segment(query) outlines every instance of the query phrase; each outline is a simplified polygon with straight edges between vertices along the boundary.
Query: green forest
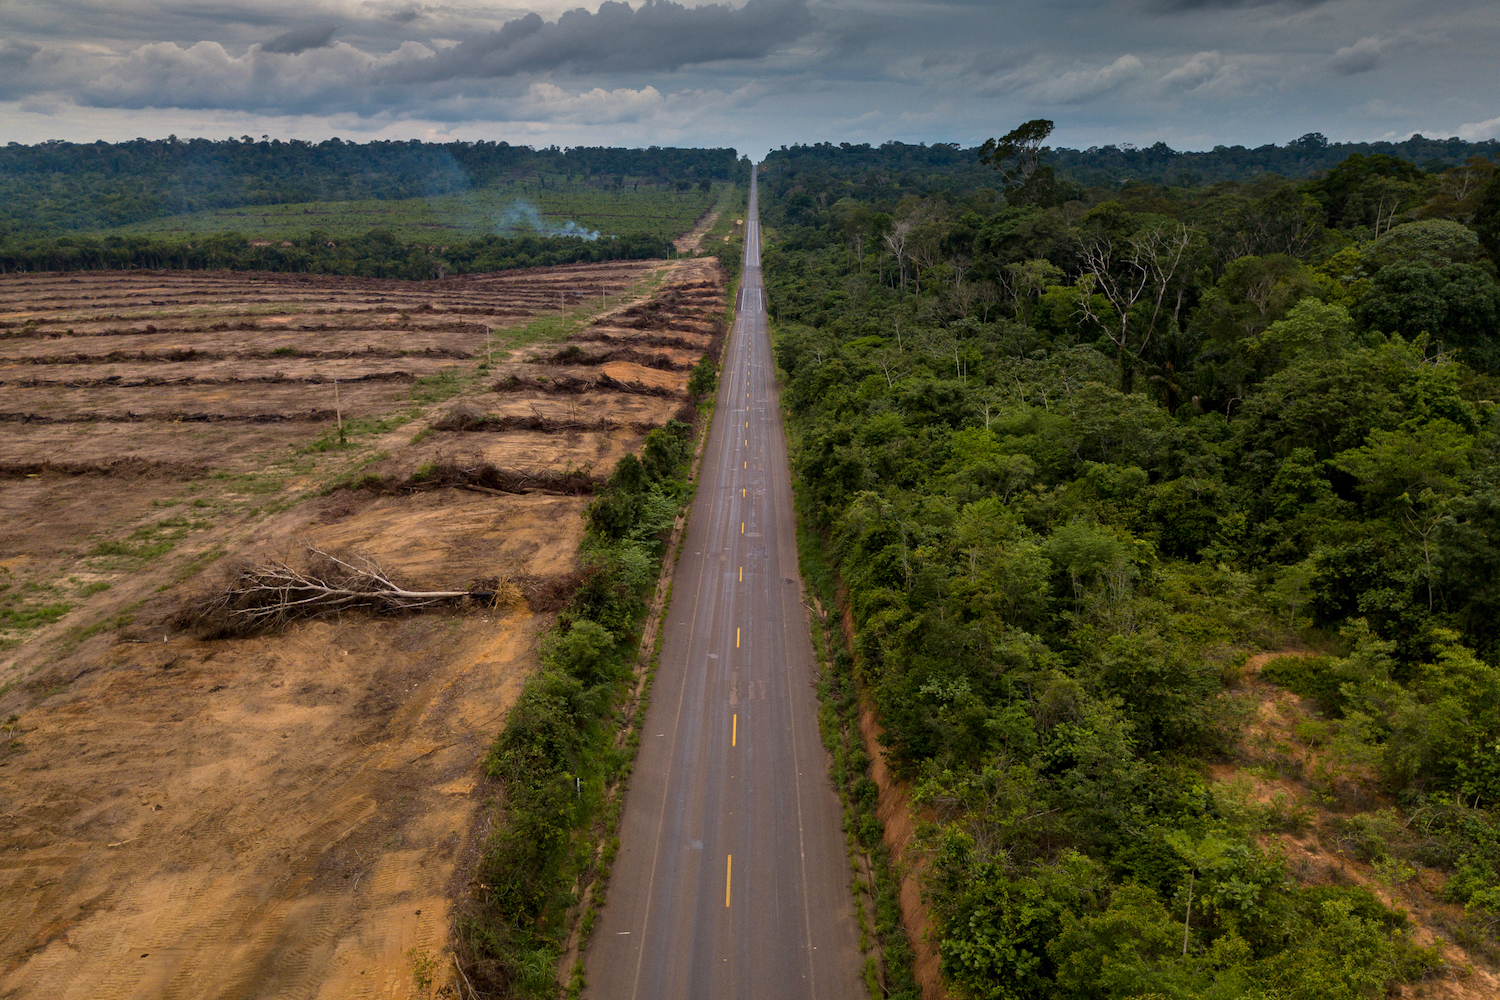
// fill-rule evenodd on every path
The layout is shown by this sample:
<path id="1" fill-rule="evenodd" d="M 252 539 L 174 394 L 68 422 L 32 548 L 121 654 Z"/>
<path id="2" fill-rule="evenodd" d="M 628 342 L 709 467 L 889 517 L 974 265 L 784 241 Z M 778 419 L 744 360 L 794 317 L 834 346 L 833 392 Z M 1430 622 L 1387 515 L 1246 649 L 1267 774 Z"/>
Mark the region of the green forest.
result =
<path id="1" fill-rule="evenodd" d="M 0 223 L 9 233 L 45 235 L 63 231 L 110 229 L 146 220 L 222 208 L 452 196 L 505 183 L 528 182 L 536 186 L 575 184 L 597 190 L 676 187 L 738 178 L 742 167 L 734 149 L 534 148 L 495 141 L 436 143 L 381 141 L 359 144 L 333 138 L 317 143 L 246 137 L 219 141 L 197 138 L 82 144 L 55 141 L 29 146 L 13 142 L 0 149 Z"/>
<path id="2" fill-rule="evenodd" d="M 182 268 L 286 271 L 411 279 L 576 262 L 670 257 L 673 241 L 719 201 L 743 169 L 734 149 L 533 148 L 498 142 L 285 142 L 243 139 L 137 140 L 120 144 L 47 142 L 28 147 L 13 142 L 0 150 L 0 272 Z"/>
<path id="3" fill-rule="evenodd" d="M 773 152 L 762 168 L 764 263 L 801 515 L 848 618 L 848 649 L 834 655 L 878 713 L 887 761 L 912 792 L 922 882 L 947 987 L 961 998 L 1376 998 L 1403 984 L 1470 975 L 1444 941 L 1487 970 L 1500 961 L 1500 552 L 1500 284 L 1500 179 L 1488 150 L 1337 150 L 1309 136 L 1302 153 L 1319 168 L 1214 179 L 1199 160 L 1171 183 L 1090 175 L 1071 152 L 1003 141 L 977 151 L 935 146 L 952 169 L 925 169 L 902 149 L 821 145 Z M 884 980 L 890 995 L 915 995 L 907 956 L 899 947 Z M 874 848 L 881 828 L 869 814 L 851 833 Z M 873 799 L 874 783 L 859 779 L 852 797 Z"/>
<path id="4" fill-rule="evenodd" d="M 418 280 L 439 278 L 449 274 L 482 273 L 517 268 L 622 259 L 658 259 L 670 257 L 675 251 L 669 238 L 641 233 L 587 240 L 576 236 L 492 235 L 440 245 L 406 241 L 390 228 L 378 227 L 357 236 L 330 239 L 333 234 L 318 230 L 277 240 L 248 240 L 240 233 L 170 237 L 133 234 L 111 234 L 100 237 L 64 236 L 0 247 L 0 272 L 153 269 L 213 270 L 244 270 L 326 274 Z"/>

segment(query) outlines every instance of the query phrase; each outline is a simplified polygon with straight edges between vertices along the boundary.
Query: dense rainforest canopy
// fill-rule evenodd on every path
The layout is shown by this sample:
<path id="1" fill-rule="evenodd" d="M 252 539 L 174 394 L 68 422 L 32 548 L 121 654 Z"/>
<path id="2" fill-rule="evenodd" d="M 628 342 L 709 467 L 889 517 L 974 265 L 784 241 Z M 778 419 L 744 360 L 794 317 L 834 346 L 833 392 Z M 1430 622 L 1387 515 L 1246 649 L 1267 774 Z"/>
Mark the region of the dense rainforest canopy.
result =
<path id="1" fill-rule="evenodd" d="M 1464 947 L 1463 960 L 1494 967 L 1500 907 L 1500 467 L 1500 284 L 1500 179 L 1486 150 L 1437 142 L 1349 152 L 1311 138 L 1281 150 L 1060 152 L 1013 185 L 957 147 L 797 147 L 770 155 L 764 169 L 765 272 L 804 517 L 825 541 L 852 623 L 853 669 L 880 717 L 889 764 L 914 788 L 925 882 L 948 987 L 972 998 L 1375 998 L 1400 983 L 1461 972 L 1433 934 Z M 1148 176 L 1156 156 L 1184 183 L 1102 182 L 1099 165 L 1119 161 Z M 1213 171 L 1232 161 L 1246 170 L 1230 180 Z"/>

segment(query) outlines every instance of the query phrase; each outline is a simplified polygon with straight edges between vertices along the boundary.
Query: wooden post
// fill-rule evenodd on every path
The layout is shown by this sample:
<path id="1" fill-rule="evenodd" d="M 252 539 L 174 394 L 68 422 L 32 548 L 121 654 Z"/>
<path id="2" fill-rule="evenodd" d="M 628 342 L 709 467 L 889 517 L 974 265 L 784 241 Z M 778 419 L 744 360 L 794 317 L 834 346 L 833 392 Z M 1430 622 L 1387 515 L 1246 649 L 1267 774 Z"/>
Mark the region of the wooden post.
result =
<path id="1" fill-rule="evenodd" d="M 340 445 L 346 442 L 342 423 L 340 398 L 339 389 L 339 380 L 335 377 L 334 384 L 334 389 L 336 413 L 337 430 Z"/>
<path id="2" fill-rule="evenodd" d="M 492 351 L 491 340 L 492 328 L 486 326 L 486 344 L 487 366 L 492 367 Z"/>

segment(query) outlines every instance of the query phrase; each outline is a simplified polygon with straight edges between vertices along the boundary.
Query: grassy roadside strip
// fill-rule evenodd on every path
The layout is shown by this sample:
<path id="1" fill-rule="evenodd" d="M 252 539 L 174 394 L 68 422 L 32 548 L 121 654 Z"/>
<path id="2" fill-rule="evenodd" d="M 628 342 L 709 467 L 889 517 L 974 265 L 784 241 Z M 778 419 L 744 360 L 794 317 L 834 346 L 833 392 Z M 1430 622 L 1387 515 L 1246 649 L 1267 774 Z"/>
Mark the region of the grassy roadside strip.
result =
<path id="1" fill-rule="evenodd" d="M 902 922 L 899 880 L 877 811 L 878 790 L 870 772 L 870 761 L 861 735 L 859 686 L 854 674 L 854 660 L 839 628 L 836 571 L 827 558 L 823 539 L 811 528 L 802 506 L 803 487 L 793 470 L 793 486 L 800 574 L 814 603 L 815 621 L 812 636 L 820 670 L 817 688 L 821 737 L 830 755 L 830 776 L 844 808 L 844 830 L 854 877 L 851 883 L 865 960 L 864 977 L 870 997 L 918 1000 L 922 994 L 914 975 L 914 955 Z M 789 455 L 796 455 L 801 435 L 783 408 Z"/>
<path id="2" fill-rule="evenodd" d="M 696 427 L 674 421 L 647 434 L 640 457 L 625 455 L 589 509 L 577 591 L 542 643 L 541 669 L 523 688 L 484 764 L 498 791 L 490 808 L 490 832 L 475 874 L 473 894 L 455 912 L 453 949 L 461 971 L 459 990 L 462 997 L 556 997 L 560 963 L 568 995 L 577 996 L 585 985 L 581 955 L 592 933 L 618 847 L 618 824 L 658 661 L 660 631 L 671 596 L 670 582 L 711 414 L 711 394 L 700 394 Z M 716 383 L 718 357 L 704 358 Z"/>

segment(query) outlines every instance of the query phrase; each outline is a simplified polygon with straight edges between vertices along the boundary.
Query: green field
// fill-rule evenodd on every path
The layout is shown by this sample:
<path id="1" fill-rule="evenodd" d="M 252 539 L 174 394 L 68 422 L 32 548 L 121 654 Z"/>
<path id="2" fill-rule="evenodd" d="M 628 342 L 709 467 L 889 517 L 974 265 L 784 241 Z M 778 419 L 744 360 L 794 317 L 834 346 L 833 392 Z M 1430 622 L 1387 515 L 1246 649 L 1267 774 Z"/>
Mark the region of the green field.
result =
<path id="1" fill-rule="evenodd" d="M 555 180 L 543 188 L 534 183 L 508 183 L 473 190 L 462 195 L 390 200 L 330 201 L 227 208 L 163 217 L 111 229 L 108 233 L 160 236 L 234 232 L 256 237 L 281 239 L 319 231 L 334 237 L 356 236 L 377 228 L 390 230 L 401 243 L 477 238 L 488 234 L 519 235 L 535 231 L 514 211 L 518 205 L 534 205 L 544 225 L 560 228 L 570 222 L 607 236 L 637 233 L 674 238 L 691 229 L 695 220 L 712 207 L 727 185 L 717 182 L 712 190 L 664 191 L 654 185 L 649 191 L 607 190 Z"/>

